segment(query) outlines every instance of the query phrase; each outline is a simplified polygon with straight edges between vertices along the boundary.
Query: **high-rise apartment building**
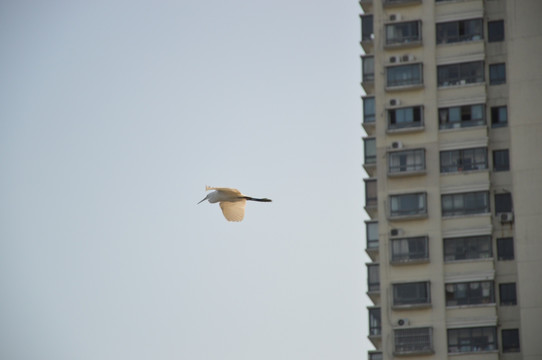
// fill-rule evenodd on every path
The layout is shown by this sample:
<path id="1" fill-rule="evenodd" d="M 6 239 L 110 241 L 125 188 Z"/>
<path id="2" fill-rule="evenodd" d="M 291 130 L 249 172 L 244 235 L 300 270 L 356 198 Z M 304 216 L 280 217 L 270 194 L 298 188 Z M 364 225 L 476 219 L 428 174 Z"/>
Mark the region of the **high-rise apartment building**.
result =
<path id="1" fill-rule="evenodd" d="M 368 295 L 373 304 L 369 308 L 369 338 L 375 347 L 368 359 L 446 359 L 479 360 L 515 359 L 542 360 L 542 173 L 542 0 L 359 0 L 362 9 L 361 22 L 363 109 L 365 185 L 365 208 L 370 219 L 366 222 L 367 252 L 371 260 L 368 264 Z"/>

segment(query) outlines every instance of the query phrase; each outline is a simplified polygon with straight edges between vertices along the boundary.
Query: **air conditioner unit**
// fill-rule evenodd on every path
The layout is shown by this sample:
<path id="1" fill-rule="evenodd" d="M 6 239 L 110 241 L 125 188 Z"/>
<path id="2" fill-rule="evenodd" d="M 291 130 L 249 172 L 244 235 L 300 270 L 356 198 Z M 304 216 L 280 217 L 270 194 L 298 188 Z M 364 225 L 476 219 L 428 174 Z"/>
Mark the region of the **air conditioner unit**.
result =
<path id="1" fill-rule="evenodd" d="M 406 62 L 413 61 L 415 59 L 414 55 L 409 54 L 405 54 L 400 57 L 400 62 Z"/>
<path id="2" fill-rule="evenodd" d="M 400 100 L 396 98 L 393 98 L 389 100 L 389 105 L 392 106 L 397 106 L 401 104 L 401 101 Z"/>
<path id="3" fill-rule="evenodd" d="M 409 319 L 405 318 L 401 318 L 396 321 L 396 325 L 400 327 L 408 326 L 410 323 Z"/>
<path id="4" fill-rule="evenodd" d="M 394 141 L 393 143 L 392 141 L 391 148 L 394 149 L 400 149 L 404 146 L 403 145 L 400 141 Z"/>
<path id="5" fill-rule="evenodd" d="M 500 222 L 503 223 L 512 223 L 514 220 L 514 215 L 512 212 L 508 212 L 506 213 L 501 213 L 500 216 Z"/>
<path id="6" fill-rule="evenodd" d="M 390 236 L 398 236 L 399 234 L 399 229 L 394 228 L 390 230 Z"/>
<path id="7" fill-rule="evenodd" d="M 392 56 L 389 58 L 389 62 L 392 63 L 396 63 L 400 61 L 400 57 L 396 56 Z"/>
<path id="8" fill-rule="evenodd" d="M 389 16 L 389 20 L 392 21 L 397 21 L 401 20 L 401 14 L 397 13 L 393 14 L 390 14 Z"/>

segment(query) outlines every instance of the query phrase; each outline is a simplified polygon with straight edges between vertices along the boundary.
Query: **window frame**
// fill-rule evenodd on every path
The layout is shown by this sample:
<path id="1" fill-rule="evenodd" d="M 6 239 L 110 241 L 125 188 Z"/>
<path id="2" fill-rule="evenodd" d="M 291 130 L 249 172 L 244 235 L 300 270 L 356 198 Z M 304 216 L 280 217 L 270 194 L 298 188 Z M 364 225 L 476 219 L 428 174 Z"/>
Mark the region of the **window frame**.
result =
<path id="1" fill-rule="evenodd" d="M 498 350 L 497 331 L 496 326 L 484 326 L 482 327 L 477 327 L 457 328 L 447 329 L 448 350 L 448 354 L 487 352 Z M 484 338 L 489 339 L 484 342 L 485 348 L 482 348 L 481 342 Z"/>
<path id="2" fill-rule="evenodd" d="M 376 138 L 374 137 L 365 137 L 367 138 L 363 138 L 364 146 L 364 165 L 375 165 L 376 163 Z M 370 149 L 370 144 L 374 144 L 373 147 L 375 149 Z M 367 152 L 368 148 L 370 150 L 374 150 L 374 154 L 372 154 L 372 151 Z"/>
<path id="3" fill-rule="evenodd" d="M 485 81 L 484 68 L 484 60 L 477 60 L 479 61 L 474 61 L 450 64 L 440 65 L 437 66 L 437 87 L 441 88 L 451 86 L 482 83 Z M 457 73 L 456 76 L 450 76 L 450 73 Z M 472 66 L 472 70 L 468 68 Z M 446 72 L 448 76 L 445 78 Z"/>
<path id="4" fill-rule="evenodd" d="M 368 207 L 376 207 L 378 203 L 378 196 L 377 179 L 373 178 L 367 178 L 369 179 L 364 179 L 365 187 L 365 206 Z"/>
<path id="5" fill-rule="evenodd" d="M 449 173 L 455 173 L 465 171 L 471 171 L 486 170 L 489 168 L 488 155 L 488 151 L 487 147 L 478 147 L 474 148 L 469 148 L 449 150 L 440 151 L 439 155 L 440 165 L 440 174 Z M 480 157 L 483 157 L 483 161 L 479 161 Z M 472 157 L 468 156 L 472 153 Z"/>
<path id="6" fill-rule="evenodd" d="M 375 97 L 373 96 L 366 96 L 368 97 L 363 97 L 362 101 L 363 111 L 363 120 L 364 124 L 374 124 L 376 121 L 376 116 Z M 372 111 L 370 104 L 372 101 Z"/>
<path id="7" fill-rule="evenodd" d="M 433 353 L 433 327 L 419 327 L 417 328 L 410 328 L 394 329 L 394 340 L 393 342 L 394 354 L 398 355 L 405 354 L 414 354 Z M 427 341 L 420 341 L 425 339 Z"/>
<path id="8" fill-rule="evenodd" d="M 443 254 L 445 263 L 461 261 L 474 261 L 493 258 L 492 240 L 491 235 L 478 235 L 476 236 L 470 236 L 446 238 L 443 239 Z"/>
<path id="9" fill-rule="evenodd" d="M 367 221 L 365 222 L 366 228 L 366 233 L 367 249 L 371 250 L 374 249 L 378 249 L 379 247 L 379 242 L 378 225 L 378 221 Z M 375 235 L 374 233 L 375 229 L 371 229 L 371 226 L 375 226 L 376 225 L 376 237 L 371 236 L 371 235 Z"/>
<path id="10" fill-rule="evenodd" d="M 507 107 L 506 105 L 502 105 L 500 106 L 495 106 L 491 107 L 490 111 L 491 115 L 490 114 L 491 120 L 491 128 L 506 127 L 508 124 L 508 120 Z"/>
<path id="11" fill-rule="evenodd" d="M 506 82 L 506 63 L 501 63 L 489 64 L 489 85 L 498 85 L 505 84 Z"/>
<path id="12" fill-rule="evenodd" d="M 420 282 L 398 283 L 392 284 L 392 303 L 394 308 L 420 306 L 427 306 L 431 305 L 431 287 L 429 281 L 418 281 Z M 409 293 L 406 296 L 405 293 Z"/>
<path id="13" fill-rule="evenodd" d="M 362 63 L 362 83 L 370 83 L 374 82 L 375 78 L 375 68 L 374 55 L 363 55 L 362 57 L 361 55 Z"/>
<path id="14" fill-rule="evenodd" d="M 390 252 L 391 250 L 390 261 L 392 264 L 412 262 L 416 262 L 427 261 L 429 258 L 429 240 L 427 236 L 416 236 L 418 237 L 394 238 L 390 239 Z M 407 247 L 407 251 L 403 250 Z"/>
<path id="15" fill-rule="evenodd" d="M 505 27 L 504 20 L 501 19 L 497 20 L 488 21 L 487 24 L 488 41 L 489 43 L 494 42 L 500 42 L 505 40 Z"/>
<path id="16" fill-rule="evenodd" d="M 372 308 L 368 308 L 368 314 L 369 332 L 369 336 L 381 336 L 382 332 L 381 309 L 380 307 L 370 307 Z"/>
<path id="17" fill-rule="evenodd" d="M 506 213 L 513 212 L 513 202 L 512 195 L 509 191 L 505 193 L 495 193 L 494 195 L 495 211 L 495 215 L 498 215 L 502 213 Z"/>
<path id="18" fill-rule="evenodd" d="M 418 86 L 423 86 L 423 65 L 420 61 L 416 63 L 388 66 L 386 68 L 386 87 L 389 88 L 405 87 Z M 402 73 L 398 71 L 402 69 L 407 69 L 416 70 L 411 72 L 406 71 Z M 396 77 L 400 77 L 403 79 L 392 79 Z M 390 74 L 396 72 L 398 74 Z"/>
<path id="19" fill-rule="evenodd" d="M 502 261 L 515 260 L 514 237 L 503 237 L 496 239 L 497 251 L 497 260 Z"/>
<path id="20" fill-rule="evenodd" d="M 436 24 L 436 45 L 445 44 L 449 44 L 453 43 L 475 41 L 484 39 L 483 22 L 483 18 L 474 18 L 470 19 L 464 19 L 452 21 L 441 22 Z M 478 26 L 479 33 L 474 32 L 472 33 L 465 33 L 467 30 L 469 22 L 476 22 L 477 22 L 476 26 Z M 451 38 L 449 32 L 451 29 L 454 33 Z M 452 25 L 455 25 L 455 29 L 452 29 Z M 449 29 L 444 28 L 449 26 Z"/>
<path id="21" fill-rule="evenodd" d="M 487 124 L 485 110 L 485 104 L 470 104 L 464 105 L 438 108 L 438 113 L 439 129 L 441 130 L 457 128 L 461 128 L 479 126 L 486 126 Z M 481 117 L 475 117 L 480 113 Z"/>
<path id="22" fill-rule="evenodd" d="M 386 110 L 387 116 L 388 126 L 388 130 L 394 130 L 414 128 L 420 128 L 424 126 L 423 106 L 419 106 L 403 107 L 394 108 L 390 108 Z M 400 112 L 405 112 L 405 116 L 398 116 Z M 398 118 L 405 119 L 405 121 L 398 121 Z"/>
<path id="23" fill-rule="evenodd" d="M 499 306 L 517 306 L 517 286 L 515 282 L 509 282 L 507 283 L 499 283 Z"/>
<path id="24" fill-rule="evenodd" d="M 445 285 L 445 299 L 446 307 L 468 306 L 481 305 L 495 304 L 495 286 L 493 280 L 480 280 L 478 281 L 459 282 L 447 283 Z M 483 296 L 487 289 L 487 295 Z"/>
<path id="25" fill-rule="evenodd" d="M 509 171 L 510 169 L 509 149 L 496 149 L 498 150 L 493 150 L 493 171 L 498 172 L 505 171 Z"/>
<path id="26" fill-rule="evenodd" d="M 489 191 L 474 191 L 472 192 L 468 192 L 445 194 L 441 194 L 441 207 L 442 217 L 461 216 L 466 216 L 478 214 L 484 214 L 491 213 L 489 194 Z M 469 206 L 469 203 L 473 203 L 480 199 L 476 199 L 479 195 L 483 195 L 482 205 Z M 450 198 L 452 205 L 450 209 L 446 209 L 447 198 Z M 455 205 L 460 203 L 464 206 Z"/>
<path id="27" fill-rule="evenodd" d="M 397 194 L 389 196 L 390 204 L 390 218 L 418 217 L 423 216 L 427 216 L 427 192 L 417 192 L 415 193 Z M 397 201 L 404 199 L 410 196 L 418 196 L 417 203 L 418 201 L 418 205 L 417 209 L 413 209 L 401 210 L 402 209 L 393 210 L 394 204 L 394 199 L 398 199 Z M 424 205 L 421 207 L 419 207 L 421 201 Z"/>
<path id="28" fill-rule="evenodd" d="M 369 293 L 380 292 L 380 280 L 379 273 L 380 275 L 379 264 L 377 263 L 370 263 L 372 264 L 367 264 L 367 273 L 368 291 Z"/>
<path id="29" fill-rule="evenodd" d="M 426 170 L 426 153 L 424 148 L 418 148 L 416 149 L 412 149 L 396 151 L 392 151 L 388 152 L 388 174 L 391 175 L 408 174 L 406 173 L 422 172 Z M 397 165 L 391 165 L 398 160 L 399 164 Z M 402 156 L 406 157 L 403 160 Z"/>
<path id="30" fill-rule="evenodd" d="M 501 329 L 502 353 L 513 353 L 520 352 L 521 350 L 519 331 L 519 329 Z M 507 334 L 507 336 L 504 335 Z"/>
<path id="31" fill-rule="evenodd" d="M 374 21 L 373 14 L 361 14 L 360 17 L 361 42 L 369 41 L 373 41 L 374 35 Z M 366 24 L 364 20 L 366 19 L 371 19 Z M 365 34 L 365 30 L 367 30 L 370 32 L 367 34 Z"/>
<path id="32" fill-rule="evenodd" d="M 422 28 L 421 20 L 411 20 L 407 21 L 394 22 L 385 24 L 384 28 L 385 40 L 385 46 L 398 46 L 410 44 L 419 44 L 422 40 Z M 414 33 L 414 35 L 396 35 L 403 32 Z M 389 36 L 391 31 L 389 30 L 394 28 L 394 32 L 393 36 Z M 415 25 L 412 29 L 408 25 Z M 407 31 L 402 31 L 401 27 L 403 27 Z M 408 30 L 406 27 L 408 26 Z"/>

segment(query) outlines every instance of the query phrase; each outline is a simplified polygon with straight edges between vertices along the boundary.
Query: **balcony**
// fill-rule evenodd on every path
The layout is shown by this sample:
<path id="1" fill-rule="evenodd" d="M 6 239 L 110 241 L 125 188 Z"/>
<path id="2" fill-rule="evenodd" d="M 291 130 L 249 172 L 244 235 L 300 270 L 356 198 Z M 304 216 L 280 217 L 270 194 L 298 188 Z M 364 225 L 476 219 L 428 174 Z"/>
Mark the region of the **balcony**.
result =
<path id="1" fill-rule="evenodd" d="M 427 236 L 421 236 L 417 237 L 401 238 L 393 239 L 395 238 L 390 239 L 391 249 L 391 258 L 390 262 L 392 265 L 413 264 L 425 263 L 429 262 L 429 244 Z"/>
<path id="2" fill-rule="evenodd" d="M 392 177 L 401 176 L 409 176 L 421 174 L 425 174 L 426 170 L 425 159 L 425 149 L 415 149 L 411 150 L 407 150 L 388 152 L 388 176 Z"/>
<path id="3" fill-rule="evenodd" d="M 394 221 L 401 220 L 419 219 L 427 217 L 427 193 L 423 192 L 418 193 L 395 195 L 389 196 L 390 202 L 390 210 L 389 219 Z"/>
<path id="4" fill-rule="evenodd" d="M 414 283 L 408 283 L 394 284 L 392 285 L 393 293 L 393 303 L 392 308 L 395 310 L 402 309 L 425 308 L 431 306 L 430 286 L 430 282 L 416 282 Z"/>
<path id="5" fill-rule="evenodd" d="M 411 64 L 407 64 L 390 66 L 386 67 L 386 91 L 393 91 L 414 89 L 423 87 L 423 67 L 422 63 L 415 63 Z"/>
<path id="6" fill-rule="evenodd" d="M 433 346 L 433 331 L 432 327 L 426 327 L 422 328 L 394 329 L 394 356 L 409 355 L 415 355 L 430 354 L 434 353 Z"/>
<path id="7" fill-rule="evenodd" d="M 422 45 L 421 25 L 421 21 L 417 20 L 416 21 L 400 22 L 389 23 L 385 25 L 385 31 L 386 35 L 384 48 L 389 49 L 402 48 L 420 46 Z"/>
<path id="8" fill-rule="evenodd" d="M 387 110 L 387 119 L 388 123 L 387 132 L 388 134 L 420 131 L 424 131 L 423 110 L 424 110 L 423 106 L 415 106 L 411 107 L 389 108 Z M 391 99 L 390 103 L 395 100 L 397 103 L 397 99 Z"/>

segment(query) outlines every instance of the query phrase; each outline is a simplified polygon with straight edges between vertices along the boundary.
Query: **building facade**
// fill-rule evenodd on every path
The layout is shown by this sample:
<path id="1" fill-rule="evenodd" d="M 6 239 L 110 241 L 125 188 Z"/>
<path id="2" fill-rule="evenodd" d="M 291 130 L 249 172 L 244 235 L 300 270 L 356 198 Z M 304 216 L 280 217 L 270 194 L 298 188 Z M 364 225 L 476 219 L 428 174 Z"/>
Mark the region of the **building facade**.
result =
<path id="1" fill-rule="evenodd" d="M 368 295 L 373 304 L 368 308 L 369 322 L 368 336 L 375 348 L 367 354 L 370 360 L 404 358 L 485 360 L 510 359 L 541 360 L 542 354 L 542 237 L 537 225 L 542 224 L 542 113 L 538 108 L 542 101 L 542 0 L 361 0 L 361 26 L 363 109 L 365 189 L 365 209 L 369 218 L 366 222 Z"/>

